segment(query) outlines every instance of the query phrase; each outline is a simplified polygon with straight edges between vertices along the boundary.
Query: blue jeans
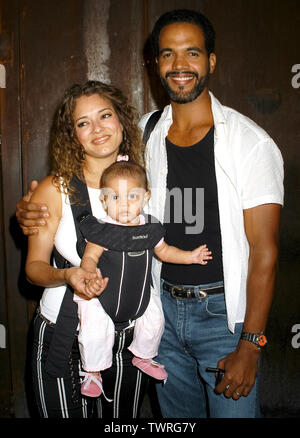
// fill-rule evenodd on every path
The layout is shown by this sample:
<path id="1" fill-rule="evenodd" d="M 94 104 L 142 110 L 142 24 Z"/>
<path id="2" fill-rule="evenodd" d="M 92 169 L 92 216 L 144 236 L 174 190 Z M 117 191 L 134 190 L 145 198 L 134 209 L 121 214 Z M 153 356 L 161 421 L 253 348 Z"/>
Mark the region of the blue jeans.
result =
<path id="1" fill-rule="evenodd" d="M 168 379 L 165 385 L 157 384 L 157 394 L 163 418 L 256 418 L 260 416 L 258 397 L 258 378 L 248 397 L 241 397 L 237 400 L 227 398 L 222 394 L 218 395 L 214 393 L 215 383 L 215 374 L 206 372 L 206 367 L 216 367 L 219 360 L 234 351 L 239 340 L 242 328 L 242 323 L 236 324 L 234 335 L 228 330 L 227 322 L 225 300 L 223 293 L 212 295 L 202 298 L 177 299 L 172 297 L 170 293 L 162 288 L 161 295 L 165 318 L 165 330 L 161 342 L 156 360 L 164 365 L 168 374 Z"/>

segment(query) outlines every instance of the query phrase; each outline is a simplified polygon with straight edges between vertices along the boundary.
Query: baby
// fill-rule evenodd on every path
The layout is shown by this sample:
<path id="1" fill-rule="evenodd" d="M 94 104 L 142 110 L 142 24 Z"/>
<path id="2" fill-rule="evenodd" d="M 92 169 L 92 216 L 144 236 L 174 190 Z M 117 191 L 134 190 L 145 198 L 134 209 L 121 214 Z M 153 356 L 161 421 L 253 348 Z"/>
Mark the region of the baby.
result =
<path id="1" fill-rule="evenodd" d="M 99 267 L 103 277 L 109 278 L 108 285 L 99 298 L 83 299 L 75 294 L 74 299 L 78 305 L 78 314 L 80 321 L 80 327 L 78 339 L 83 368 L 85 372 L 85 377 L 81 387 L 82 394 L 97 398 L 103 391 L 100 371 L 110 368 L 112 362 L 112 351 L 116 330 L 133 329 L 133 340 L 128 348 L 133 354 L 132 364 L 153 378 L 165 381 L 167 376 L 164 366 L 154 361 L 164 328 L 164 319 L 160 303 L 150 292 L 151 274 L 151 263 L 153 254 L 163 262 L 182 264 L 205 264 L 213 257 L 205 244 L 191 251 L 185 251 L 169 245 L 163 240 L 164 228 L 155 218 L 143 214 L 142 211 L 150 196 L 146 174 L 141 166 L 133 162 L 119 161 L 108 167 L 103 173 L 101 180 L 101 200 L 107 215 L 102 222 L 91 216 L 83 219 L 79 227 L 87 242 L 81 262 L 82 269 L 94 272 Z M 93 294 L 97 289 L 97 280 L 90 280 L 85 288 Z"/>

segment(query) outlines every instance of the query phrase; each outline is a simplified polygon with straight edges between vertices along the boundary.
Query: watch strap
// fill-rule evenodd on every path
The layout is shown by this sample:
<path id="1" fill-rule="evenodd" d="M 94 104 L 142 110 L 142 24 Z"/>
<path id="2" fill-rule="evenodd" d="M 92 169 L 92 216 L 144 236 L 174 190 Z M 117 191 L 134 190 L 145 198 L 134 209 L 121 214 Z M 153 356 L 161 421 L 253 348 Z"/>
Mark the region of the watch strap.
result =
<path id="1" fill-rule="evenodd" d="M 247 341 L 251 342 L 255 344 L 257 348 L 261 349 L 261 347 L 264 347 L 267 343 L 267 339 L 263 331 L 259 333 L 254 333 L 242 332 L 241 337 L 241 339 Z"/>

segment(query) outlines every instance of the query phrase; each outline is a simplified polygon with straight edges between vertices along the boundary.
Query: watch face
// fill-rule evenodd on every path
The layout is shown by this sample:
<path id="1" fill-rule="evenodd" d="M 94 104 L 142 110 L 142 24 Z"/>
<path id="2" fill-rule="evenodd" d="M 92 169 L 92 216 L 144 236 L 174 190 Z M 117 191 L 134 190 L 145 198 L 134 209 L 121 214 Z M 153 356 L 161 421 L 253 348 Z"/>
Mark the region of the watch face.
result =
<path id="1" fill-rule="evenodd" d="M 257 341 L 259 345 L 260 346 L 262 347 L 266 345 L 267 343 L 267 339 L 265 335 L 259 335 L 257 339 Z"/>

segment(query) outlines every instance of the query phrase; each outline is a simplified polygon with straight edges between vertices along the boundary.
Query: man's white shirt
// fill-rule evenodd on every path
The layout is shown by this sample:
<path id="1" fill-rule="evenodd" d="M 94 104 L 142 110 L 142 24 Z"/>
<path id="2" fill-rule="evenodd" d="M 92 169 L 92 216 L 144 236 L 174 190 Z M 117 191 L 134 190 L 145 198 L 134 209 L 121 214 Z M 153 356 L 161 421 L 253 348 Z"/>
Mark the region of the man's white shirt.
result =
<path id="1" fill-rule="evenodd" d="M 229 330 L 234 333 L 235 322 L 243 322 L 246 308 L 246 285 L 248 268 L 249 246 L 244 227 L 243 210 L 266 204 L 273 203 L 283 205 L 284 192 L 283 183 L 283 160 L 279 149 L 267 133 L 253 121 L 233 109 L 224 106 L 210 93 L 214 125 L 214 151 L 221 233 L 225 296 Z M 146 212 L 156 217 L 163 223 L 167 190 L 167 177 L 168 167 L 165 140 L 172 122 L 172 106 L 166 106 L 147 143 L 145 157 L 148 178 L 151 190 L 151 197 Z M 161 263 L 157 259 L 153 259 L 152 273 L 155 292 L 159 297 L 160 291 L 160 283 Z M 139 126 L 143 131 L 151 113 L 142 116 Z"/>

